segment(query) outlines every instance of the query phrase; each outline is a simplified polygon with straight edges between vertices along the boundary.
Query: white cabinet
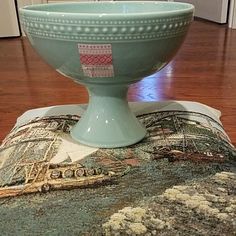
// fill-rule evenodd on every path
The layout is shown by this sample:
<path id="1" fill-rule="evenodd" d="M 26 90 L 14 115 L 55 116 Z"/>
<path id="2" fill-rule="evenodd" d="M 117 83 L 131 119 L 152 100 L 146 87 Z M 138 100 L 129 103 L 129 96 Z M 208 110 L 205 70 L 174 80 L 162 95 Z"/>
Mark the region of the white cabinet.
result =
<path id="1" fill-rule="evenodd" d="M 0 37 L 9 37 L 20 36 L 20 31 L 17 17 L 16 8 L 14 0 L 0 0 Z"/>

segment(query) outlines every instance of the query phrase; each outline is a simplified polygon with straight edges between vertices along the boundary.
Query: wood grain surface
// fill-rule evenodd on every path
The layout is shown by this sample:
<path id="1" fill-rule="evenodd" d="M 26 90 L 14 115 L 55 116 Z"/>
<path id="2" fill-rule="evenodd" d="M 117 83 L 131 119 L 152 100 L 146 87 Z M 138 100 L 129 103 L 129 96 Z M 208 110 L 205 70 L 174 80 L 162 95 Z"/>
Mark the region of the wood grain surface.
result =
<path id="1" fill-rule="evenodd" d="M 230 30 L 224 25 L 220 25 L 208 22 L 198 20 L 193 22 L 190 31 L 184 44 L 172 62 L 160 72 L 144 79 L 138 83 L 131 86 L 129 91 L 128 98 L 129 101 L 155 101 L 175 99 L 176 100 L 187 100 L 200 102 L 221 110 L 222 114 L 222 121 L 226 131 L 234 144 L 236 144 L 236 30 Z M 88 102 L 88 95 L 86 90 L 83 86 L 76 84 L 71 80 L 62 76 L 44 62 L 35 52 L 29 44 L 26 38 L 15 38 L 11 39 L 0 39 L 0 142 L 14 125 L 17 117 L 27 110 L 40 107 L 62 104 L 76 104 Z"/>

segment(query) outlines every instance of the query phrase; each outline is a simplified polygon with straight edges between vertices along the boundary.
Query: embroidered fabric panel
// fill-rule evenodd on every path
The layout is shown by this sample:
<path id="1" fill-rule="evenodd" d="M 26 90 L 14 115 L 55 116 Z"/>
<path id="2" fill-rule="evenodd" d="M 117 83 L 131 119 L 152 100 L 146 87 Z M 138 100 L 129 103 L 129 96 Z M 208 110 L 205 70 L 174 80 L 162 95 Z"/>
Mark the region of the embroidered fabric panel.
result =
<path id="1" fill-rule="evenodd" d="M 111 44 L 78 44 L 78 48 L 80 57 L 80 61 L 84 75 L 89 77 L 92 78 L 101 78 L 114 77 L 114 71 L 112 59 L 112 48 Z"/>

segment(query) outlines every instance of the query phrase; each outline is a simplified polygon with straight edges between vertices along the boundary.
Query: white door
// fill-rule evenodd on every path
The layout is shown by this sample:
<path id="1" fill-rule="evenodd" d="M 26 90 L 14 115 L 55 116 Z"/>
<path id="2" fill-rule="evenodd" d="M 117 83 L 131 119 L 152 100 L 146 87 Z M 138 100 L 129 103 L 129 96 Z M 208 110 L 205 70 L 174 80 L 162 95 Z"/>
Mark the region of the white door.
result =
<path id="1" fill-rule="evenodd" d="M 236 29 L 236 0 L 231 0 L 230 3 L 229 18 L 229 27 L 235 29 Z"/>
<path id="2" fill-rule="evenodd" d="M 176 0 L 179 2 L 184 2 L 193 4 L 195 7 L 195 16 L 205 19 L 215 22 L 220 23 L 226 23 L 227 21 L 227 16 L 229 4 L 229 0 Z"/>
<path id="3" fill-rule="evenodd" d="M 13 0 L 0 0 L 0 37 L 7 37 L 20 36 L 20 32 L 19 27 L 16 10 L 15 1 Z"/>

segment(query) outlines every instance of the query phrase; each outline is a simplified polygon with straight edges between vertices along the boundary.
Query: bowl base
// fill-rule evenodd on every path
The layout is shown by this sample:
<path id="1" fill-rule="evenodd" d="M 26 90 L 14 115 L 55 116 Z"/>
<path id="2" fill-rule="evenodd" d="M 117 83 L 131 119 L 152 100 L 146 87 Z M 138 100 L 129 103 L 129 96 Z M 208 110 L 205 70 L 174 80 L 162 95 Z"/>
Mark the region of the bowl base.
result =
<path id="1" fill-rule="evenodd" d="M 74 132 L 72 129 L 71 134 L 70 132 L 72 138 L 82 144 L 86 145 L 86 146 L 102 148 L 119 148 L 129 146 L 133 144 L 137 143 L 142 140 L 145 136 L 146 134 L 146 130 L 141 131 L 138 138 L 136 132 L 133 138 L 130 137 L 127 141 L 127 138 L 122 140 L 109 140 L 109 144 L 105 139 L 104 143 L 103 140 L 99 140 L 99 141 L 95 139 L 94 142 L 93 142 L 89 136 L 89 140 L 86 139 L 78 134 L 78 132 L 74 130 Z"/>

